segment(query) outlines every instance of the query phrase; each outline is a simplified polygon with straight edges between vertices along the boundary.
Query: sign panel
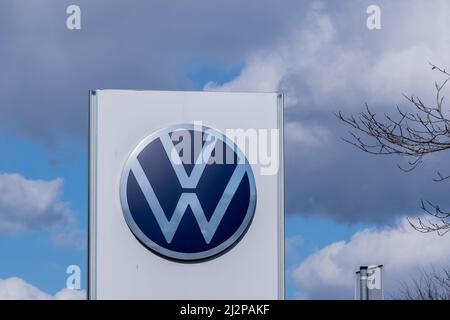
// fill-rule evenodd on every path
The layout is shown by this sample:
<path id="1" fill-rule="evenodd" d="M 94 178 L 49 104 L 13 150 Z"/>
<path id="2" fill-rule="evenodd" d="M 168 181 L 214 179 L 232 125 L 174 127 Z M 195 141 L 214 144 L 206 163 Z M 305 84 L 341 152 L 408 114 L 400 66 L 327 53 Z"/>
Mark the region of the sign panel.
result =
<path id="1" fill-rule="evenodd" d="M 99 90 L 91 92 L 90 111 L 89 293 L 90 299 L 279 299 L 284 297 L 284 272 L 283 133 L 283 98 L 275 93 L 168 92 L 164 91 Z"/>

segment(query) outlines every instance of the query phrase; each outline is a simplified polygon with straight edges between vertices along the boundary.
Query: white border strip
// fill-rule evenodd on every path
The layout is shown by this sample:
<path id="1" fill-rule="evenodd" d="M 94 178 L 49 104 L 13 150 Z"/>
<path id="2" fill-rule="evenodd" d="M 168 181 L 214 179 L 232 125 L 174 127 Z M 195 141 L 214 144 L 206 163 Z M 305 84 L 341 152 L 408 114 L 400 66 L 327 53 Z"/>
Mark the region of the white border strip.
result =
<path id="1" fill-rule="evenodd" d="M 88 220 L 89 225 L 88 226 L 88 299 L 95 300 L 97 295 L 96 292 L 96 244 L 97 212 L 96 213 L 97 205 L 96 182 L 97 170 L 96 166 L 97 162 L 97 111 L 98 107 L 97 100 L 97 92 L 93 90 L 88 94 L 90 95 L 89 112 L 89 184 L 88 188 L 89 192 L 88 197 L 89 197 Z"/>

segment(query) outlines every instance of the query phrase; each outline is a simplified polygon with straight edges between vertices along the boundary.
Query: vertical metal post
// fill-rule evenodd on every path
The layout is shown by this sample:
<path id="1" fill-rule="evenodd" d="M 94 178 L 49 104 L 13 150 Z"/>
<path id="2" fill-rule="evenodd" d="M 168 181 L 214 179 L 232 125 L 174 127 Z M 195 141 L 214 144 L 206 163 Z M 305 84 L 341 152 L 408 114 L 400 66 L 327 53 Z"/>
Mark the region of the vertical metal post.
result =
<path id="1" fill-rule="evenodd" d="M 360 300 L 369 300 L 369 295 L 367 283 L 368 276 L 367 271 L 367 266 L 361 266 L 360 269 Z"/>

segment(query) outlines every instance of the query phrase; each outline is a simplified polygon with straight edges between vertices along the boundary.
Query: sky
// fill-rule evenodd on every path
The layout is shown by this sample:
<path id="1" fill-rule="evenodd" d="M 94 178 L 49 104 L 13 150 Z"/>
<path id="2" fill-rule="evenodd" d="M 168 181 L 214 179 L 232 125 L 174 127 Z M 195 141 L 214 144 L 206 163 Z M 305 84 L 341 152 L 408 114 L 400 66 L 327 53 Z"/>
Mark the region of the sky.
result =
<path id="1" fill-rule="evenodd" d="M 450 207 L 446 184 L 432 182 L 437 171 L 447 172 L 448 154 L 430 155 L 414 172 L 406 173 L 396 167 L 408 162 L 406 158 L 373 156 L 363 153 L 342 141 L 341 137 L 348 137 L 348 129 L 333 113 L 358 114 L 368 104 L 379 114 L 395 112 L 395 105 L 409 107 L 402 94 L 417 95 L 430 104 L 434 103 L 434 83 L 443 79 L 428 63 L 450 68 L 449 4 L 446 0 L 352 1 L 243 0 L 149 1 L 88 1 L 42 0 L 33 2 L 0 0 L 0 297 L 55 299 L 82 298 L 86 290 L 87 168 L 88 90 L 95 88 L 245 91 L 282 91 L 285 95 L 286 231 L 286 296 L 290 299 L 353 299 L 353 275 L 360 265 L 385 264 L 386 297 L 395 297 L 403 281 L 409 281 L 423 269 L 444 267 L 450 264 L 450 236 L 439 237 L 435 234 L 419 234 L 410 227 L 406 219 L 422 216 L 420 199 L 430 199 L 444 208 Z M 65 290 L 68 265 L 80 265 L 82 273 L 83 291 Z M 71 3 L 81 7 L 81 30 L 68 30 L 66 9 Z M 369 30 L 366 25 L 368 5 L 377 4 L 381 10 L 381 30 Z"/>

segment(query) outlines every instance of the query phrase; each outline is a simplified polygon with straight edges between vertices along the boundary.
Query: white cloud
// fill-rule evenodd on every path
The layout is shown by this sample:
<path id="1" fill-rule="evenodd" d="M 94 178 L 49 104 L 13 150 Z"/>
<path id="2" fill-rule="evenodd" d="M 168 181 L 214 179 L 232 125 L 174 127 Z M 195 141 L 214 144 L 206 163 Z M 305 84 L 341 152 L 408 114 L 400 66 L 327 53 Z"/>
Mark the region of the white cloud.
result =
<path id="1" fill-rule="evenodd" d="M 208 82 L 205 86 L 204 90 L 230 91 L 278 91 L 281 80 L 290 74 L 300 72 L 309 65 L 314 63 L 314 56 L 319 49 L 332 39 L 335 31 L 333 26 L 329 17 L 325 15 L 321 15 L 313 12 L 305 22 L 310 27 L 302 29 L 300 25 L 293 29 L 293 34 L 283 39 L 276 45 L 271 44 L 271 48 L 252 53 L 247 59 L 246 63 L 239 76 L 231 81 L 221 85 L 213 82 Z"/>
<path id="2" fill-rule="evenodd" d="M 27 230 L 38 230 L 72 223 L 74 219 L 72 214 L 67 204 L 61 200 L 61 196 L 63 184 L 63 179 L 57 179 L 48 181 L 42 180 L 29 180 L 19 174 L 8 174 L 4 173 L 0 175 L 0 235 Z"/>
<path id="3" fill-rule="evenodd" d="M 13 277 L 6 279 L 0 279 L 0 300 L 48 300 L 52 299 L 59 300 L 79 300 L 86 299 L 86 290 L 77 290 L 63 289 L 55 294 L 56 295 L 51 295 L 42 291 L 38 288 L 28 283 L 22 279 L 17 277 Z"/>
<path id="4" fill-rule="evenodd" d="M 354 287 L 354 272 L 362 265 L 383 264 L 385 268 L 385 274 L 386 296 L 389 297 L 399 293 L 401 282 L 407 282 L 422 269 L 434 267 L 438 269 L 450 266 L 450 237 L 441 237 L 435 234 L 423 234 L 416 231 L 409 225 L 408 221 L 404 218 L 396 226 L 376 229 L 365 229 L 355 233 L 349 242 L 341 241 L 333 243 L 321 249 L 304 260 L 293 272 L 293 276 L 298 286 L 300 295 L 310 298 L 352 299 Z"/>
<path id="5" fill-rule="evenodd" d="M 47 300 L 51 298 L 50 294 L 45 293 L 21 279 L 16 277 L 12 277 L 4 280 L 0 279 L 0 299 L 5 300 L 22 299 L 43 300 Z"/>
<path id="6" fill-rule="evenodd" d="M 59 300 L 85 300 L 87 296 L 87 294 L 85 290 L 77 290 L 65 288 L 56 293 L 53 297 L 54 299 Z"/>
<path id="7" fill-rule="evenodd" d="M 378 31 L 369 31 L 365 26 L 366 11 L 364 5 L 338 6 L 333 10 L 345 10 L 345 14 L 335 14 L 324 5 L 312 5 L 306 19 L 294 25 L 290 33 L 281 37 L 279 43 L 249 54 L 239 77 L 221 85 L 213 82 L 207 84 L 204 90 L 235 91 L 274 91 L 281 90 L 286 93 L 287 106 L 331 108 L 347 108 L 351 105 L 360 105 L 365 102 L 391 104 L 402 101 L 401 93 L 427 94 L 432 92 L 437 73 L 431 72 L 428 60 L 437 64 L 450 63 L 447 53 L 450 49 L 450 40 L 447 33 L 437 31 L 450 29 L 450 20 L 441 16 L 442 12 L 450 10 L 450 3 L 443 1 L 436 1 L 433 6 L 415 1 L 402 1 L 393 5 L 388 1 L 381 1 L 380 5 L 383 17 L 382 29 Z M 362 19 L 351 19 L 358 16 Z"/>

